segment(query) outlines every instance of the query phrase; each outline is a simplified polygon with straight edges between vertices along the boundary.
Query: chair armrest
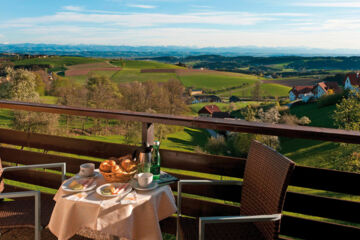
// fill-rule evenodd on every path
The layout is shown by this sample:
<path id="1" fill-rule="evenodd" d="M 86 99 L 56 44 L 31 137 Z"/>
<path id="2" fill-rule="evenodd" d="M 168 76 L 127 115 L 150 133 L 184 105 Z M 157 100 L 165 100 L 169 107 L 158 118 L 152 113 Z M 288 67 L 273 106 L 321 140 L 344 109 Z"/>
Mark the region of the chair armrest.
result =
<path id="1" fill-rule="evenodd" d="M 29 197 L 33 196 L 35 199 L 35 238 L 36 240 L 40 239 L 41 223 L 41 196 L 40 191 L 24 191 L 20 192 L 16 192 L 4 193 L 0 193 L 0 199 L 7 198 L 12 198 Z"/>
<path id="2" fill-rule="evenodd" d="M 177 184 L 177 208 L 178 206 L 177 215 L 177 226 L 176 239 L 178 240 L 179 238 L 179 228 L 181 213 L 181 202 L 182 186 L 183 184 L 192 185 L 237 185 L 241 186 L 243 182 L 237 181 L 215 180 L 179 180 Z"/>
<path id="3" fill-rule="evenodd" d="M 205 233 L 204 235 L 205 228 L 205 224 L 214 223 L 239 223 L 256 222 L 273 221 L 277 221 L 281 219 L 281 214 L 273 214 L 271 215 L 264 215 L 244 216 L 227 216 L 207 217 L 200 217 L 199 220 L 199 240 L 204 240 L 205 238 Z"/>
<path id="4" fill-rule="evenodd" d="M 62 183 L 65 179 L 66 175 L 66 163 L 64 162 L 60 163 L 56 163 L 44 164 L 37 164 L 29 165 L 17 166 L 7 167 L 3 168 L 3 174 L 5 174 L 5 172 L 13 171 L 30 169 L 37 168 L 56 168 L 60 167 L 61 168 L 62 176 Z"/>

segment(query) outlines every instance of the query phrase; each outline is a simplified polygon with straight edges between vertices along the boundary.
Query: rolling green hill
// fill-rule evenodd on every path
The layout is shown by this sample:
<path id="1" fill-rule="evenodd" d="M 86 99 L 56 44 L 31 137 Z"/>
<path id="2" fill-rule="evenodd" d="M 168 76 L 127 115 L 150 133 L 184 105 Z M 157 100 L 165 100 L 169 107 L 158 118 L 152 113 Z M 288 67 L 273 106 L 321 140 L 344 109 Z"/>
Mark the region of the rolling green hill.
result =
<path id="1" fill-rule="evenodd" d="M 169 64 L 153 61 L 130 60 L 129 60 L 115 60 L 110 62 L 110 63 L 115 65 L 118 66 L 123 67 L 126 69 L 181 69 L 183 68 L 175 65 Z"/>
<path id="2" fill-rule="evenodd" d="M 99 58 L 95 58 L 75 57 L 67 57 L 53 56 L 55 57 L 42 58 L 38 58 L 28 59 L 16 61 L 14 63 L 15 66 L 24 65 L 48 64 L 54 68 L 53 72 L 54 71 L 58 70 L 56 69 L 62 70 L 66 70 L 62 68 L 64 67 L 79 64 L 94 63 L 99 62 L 103 62 L 106 60 Z"/>

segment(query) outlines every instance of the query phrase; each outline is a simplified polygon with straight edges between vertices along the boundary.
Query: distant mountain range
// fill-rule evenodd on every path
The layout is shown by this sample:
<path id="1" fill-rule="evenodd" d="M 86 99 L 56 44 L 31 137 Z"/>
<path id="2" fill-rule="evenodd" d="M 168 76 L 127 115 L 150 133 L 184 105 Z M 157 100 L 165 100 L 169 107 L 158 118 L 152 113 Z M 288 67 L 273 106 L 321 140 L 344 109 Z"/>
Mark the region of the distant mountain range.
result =
<path id="1" fill-rule="evenodd" d="M 23 44 L 0 44 L 0 52 L 27 54 L 65 55 L 91 57 L 127 57 L 131 58 L 144 57 L 157 57 L 168 56 L 181 57 L 213 54 L 225 56 L 301 56 L 360 56 L 360 49 L 323 49 L 292 47 L 256 47 L 252 46 L 244 47 L 212 47 L 200 48 L 192 47 L 170 46 L 117 46 L 95 45 L 68 45 L 46 44 L 37 44 L 25 43 Z"/>

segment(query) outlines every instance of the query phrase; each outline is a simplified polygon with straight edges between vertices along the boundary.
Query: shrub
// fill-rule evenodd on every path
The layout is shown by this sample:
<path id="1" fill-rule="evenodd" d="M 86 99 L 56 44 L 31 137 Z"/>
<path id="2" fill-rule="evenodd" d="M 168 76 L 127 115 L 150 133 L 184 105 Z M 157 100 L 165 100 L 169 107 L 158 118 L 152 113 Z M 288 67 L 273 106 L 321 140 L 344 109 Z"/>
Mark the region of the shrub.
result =
<path id="1" fill-rule="evenodd" d="M 204 148 L 205 151 L 211 154 L 218 155 L 226 155 L 227 151 L 227 145 L 226 141 L 224 137 L 220 135 L 216 136 L 218 137 L 211 137 L 208 141 Z"/>
<path id="2" fill-rule="evenodd" d="M 307 125 L 311 123 L 311 121 L 308 117 L 304 116 L 299 119 L 294 115 L 288 114 L 286 114 L 282 116 L 280 120 L 280 123 L 291 125 Z"/>
<path id="3" fill-rule="evenodd" d="M 327 106 L 334 105 L 340 102 L 344 95 L 343 93 L 336 93 L 338 94 L 325 95 L 320 98 L 318 102 L 318 106 L 319 108 Z"/>

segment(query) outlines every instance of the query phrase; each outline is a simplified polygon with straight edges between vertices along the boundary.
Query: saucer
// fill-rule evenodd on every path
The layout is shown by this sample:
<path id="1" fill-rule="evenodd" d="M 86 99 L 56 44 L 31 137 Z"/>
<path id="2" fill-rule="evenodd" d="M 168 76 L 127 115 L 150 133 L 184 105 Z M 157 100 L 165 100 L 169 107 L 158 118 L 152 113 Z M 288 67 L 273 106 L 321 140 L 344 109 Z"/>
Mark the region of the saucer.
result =
<path id="1" fill-rule="evenodd" d="M 140 191 L 148 191 L 156 189 L 158 187 L 158 183 L 154 181 L 151 183 L 146 187 L 142 187 L 139 185 L 137 181 L 132 181 L 132 183 L 131 184 L 134 189 Z"/>

